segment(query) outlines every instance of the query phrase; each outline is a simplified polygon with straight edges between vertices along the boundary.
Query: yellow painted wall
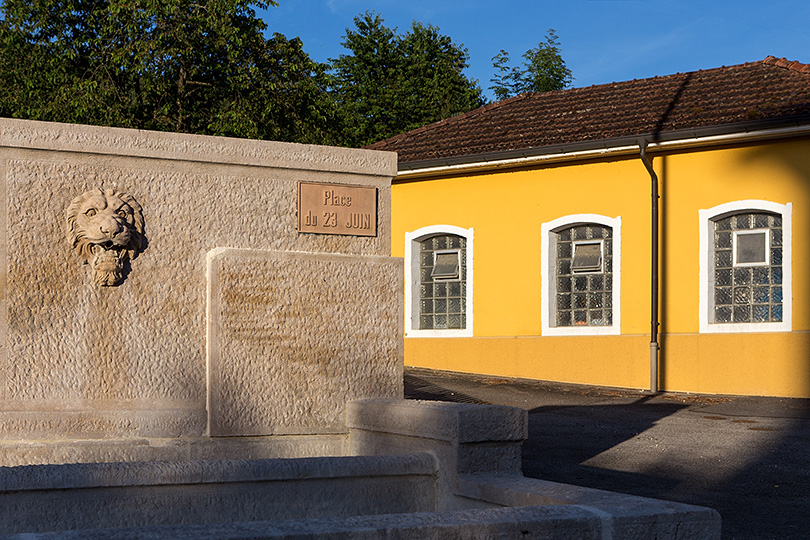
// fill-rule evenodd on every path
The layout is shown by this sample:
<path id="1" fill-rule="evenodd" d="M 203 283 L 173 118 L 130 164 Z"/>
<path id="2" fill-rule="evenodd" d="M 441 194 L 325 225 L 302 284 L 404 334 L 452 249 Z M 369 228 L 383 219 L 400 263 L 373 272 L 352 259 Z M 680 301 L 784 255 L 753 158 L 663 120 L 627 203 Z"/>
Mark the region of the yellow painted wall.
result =
<path id="1" fill-rule="evenodd" d="M 405 365 L 495 375 L 612 386 L 644 388 L 649 386 L 650 272 L 650 178 L 638 157 L 609 161 L 568 163 L 528 170 L 395 183 L 392 189 L 392 255 L 404 256 L 404 233 L 430 225 L 451 225 L 474 229 L 474 338 L 406 338 Z M 730 148 L 682 152 L 653 158 L 661 183 L 662 353 L 660 387 L 667 390 L 714 393 L 810 397 L 810 311 L 805 300 L 810 296 L 808 237 L 810 229 L 810 139 Z M 699 210 L 740 199 L 762 199 L 783 204 L 793 202 L 793 332 L 769 334 L 698 334 L 698 302 Z M 585 337 L 541 337 L 540 228 L 543 223 L 569 214 L 591 213 L 622 218 L 621 336 Z"/>

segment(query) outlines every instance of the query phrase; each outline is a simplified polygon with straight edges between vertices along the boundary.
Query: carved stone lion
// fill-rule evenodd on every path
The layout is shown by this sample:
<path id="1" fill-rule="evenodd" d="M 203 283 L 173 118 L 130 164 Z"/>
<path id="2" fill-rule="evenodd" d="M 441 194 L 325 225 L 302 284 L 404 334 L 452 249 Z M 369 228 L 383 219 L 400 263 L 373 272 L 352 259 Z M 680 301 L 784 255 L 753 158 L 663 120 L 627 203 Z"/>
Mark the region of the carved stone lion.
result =
<path id="1" fill-rule="evenodd" d="M 97 286 L 113 286 L 119 284 L 124 280 L 126 261 L 136 258 L 139 252 L 145 248 L 144 223 L 141 207 L 132 196 L 110 189 L 98 188 L 86 192 L 75 198 L 67 209 L 66 215 L 68 240 L 83 263 L 91 265 L 94 271 L 94 280 Z"/>

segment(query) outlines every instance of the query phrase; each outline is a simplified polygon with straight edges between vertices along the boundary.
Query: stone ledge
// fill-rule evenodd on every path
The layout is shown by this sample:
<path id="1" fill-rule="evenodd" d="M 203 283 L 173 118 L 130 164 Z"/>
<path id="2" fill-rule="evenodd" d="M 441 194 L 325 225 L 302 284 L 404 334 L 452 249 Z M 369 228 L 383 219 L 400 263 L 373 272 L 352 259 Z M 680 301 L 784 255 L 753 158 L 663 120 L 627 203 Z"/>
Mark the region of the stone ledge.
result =
<path id="1" fill-rule="evenodd" d="M 589 488 L 510 475 L 477 474 L 473 475 L 460 475 L 458 481 L 458 495 L 475 500 L 515 507 L 541 505 L 552 505 L 577 506 L 600 518 L 604 529 L 609 531 L 611 538 L 662 538 L 702 540 L 712 538 L 720 538 L 721 520 L 719 513 L 712 509 L 685 504 L 624 494 Z"/>
<path id="2" fill-rule="evenodd" d="M 0 467 L 31 465 L 77 463 L 101 463 L 147 461 L 173 461 L 230 459 L 237 455 L 240 459 L 294 458 L 345 455 L 348 442 L 347 434 L 325 435 L 219 438 L 199 437 L 161 438 L 95 439 L 10 440 L 0 441 Z"/>
<path id="3" fill-rule="evenodd" d="M 0 468 L 0 492 L 77 489 L 82 488 L 208 484 L 220 484 L 242 482 L 254 482 L 377 476 L 429 475 L 434 476 L 438 473 L 438 463 L 430 453 L 395 456 L 350 456 L 288 459 L 164 462 L 104 463 L 85 463 L 54 465 L 36 465 Z"/>
<path id="4" fill-rule="evenodd" d="M 75 540 L 79 539 L 92 540 L 157 538 L 168 540 L 218 540 L 295 538 L 299 540 L 367 540 L 376 539 L 397 540 L 452 540 L 497 538 L 501 540 L 540 538 L 547 540 L 568 540 L 572 538 L 595 540 L 602 538 L 599 520 L 580 507 L 532 507 L 436 513 L 413 513 L 286 521 L 221 524 L 194 526 L 173 526 L 71 531 L 7 536 L 8 539 Z"/>
<path id="5" fill-rule="evenodd" d="M 101 439 L 108 437 L 111 432 L 137 434 L 138 437 L 147 438 L 197 437 L 202 435 L 206 428 L 206 413 L 203 407 L 182 409 L 170 403 L 164 410 L 150 410 L 139 409 L 131 410 L 60 410 L 0 411 L 0 443 L 6 441 L 47 439 L 63 437 L 68 441 L 72 438 Z"/>
<path id="6" fill-rule="evenodd" d="M 352 402 L 347 405 L 347 424 L 349 428 L 433 439 L 462 444 L 467 443 L 487 442 L 524 441 L 528 436 L 528 423 L 526 411 L 513 407 L 490 405 L 466 404 L 430 401 L 372 399 Z"/>

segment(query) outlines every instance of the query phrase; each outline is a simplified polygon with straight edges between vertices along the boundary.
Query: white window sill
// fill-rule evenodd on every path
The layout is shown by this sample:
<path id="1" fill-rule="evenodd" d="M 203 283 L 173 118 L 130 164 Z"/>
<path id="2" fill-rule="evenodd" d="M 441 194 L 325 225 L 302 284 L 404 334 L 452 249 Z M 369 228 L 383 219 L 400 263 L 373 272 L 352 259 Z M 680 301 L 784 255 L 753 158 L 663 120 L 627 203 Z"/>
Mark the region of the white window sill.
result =
<path id="1" fill-rule="evenodd" d="M 611 326 L 591 326 L 569 327 L 547 327 L 542 329 L 542 336 L 593 336 L 616 335 L 620 335 L 620 328 L 616 325 Z"/>
<path id="2" fill-rule="evenodd" d="M 406 330 L 405 335 L 406 338 L 429 338 L 452 337 L 473 337 L 472 329 L 431 329 L 429 330 Z"/>
<path id="3" fill-rule="evenodd" d="M 789 322 L 782 322 L 760 323 L 714 323 L 701 325 L 700 333 L 757 333 L 780 332 L 789 332 L 792 330 Z"/>

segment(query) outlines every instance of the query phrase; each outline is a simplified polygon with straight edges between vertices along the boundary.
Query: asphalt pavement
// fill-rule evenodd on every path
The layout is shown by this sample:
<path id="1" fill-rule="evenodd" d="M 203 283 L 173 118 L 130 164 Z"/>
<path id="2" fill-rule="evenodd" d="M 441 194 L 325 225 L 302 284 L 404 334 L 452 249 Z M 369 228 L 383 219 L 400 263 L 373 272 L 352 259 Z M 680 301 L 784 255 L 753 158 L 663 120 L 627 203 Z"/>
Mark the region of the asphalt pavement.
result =
<path id="1" fill-rule="evenodd" d="M 810 400 L 797 399 L 664 393 L 653 395 L 633 390 L 562 384 L 405 368 L 405 398 L 508 405 L 521 408 L 529 412 L 529 438 L 523 445 L 523 470 L 524 476 L 715 508 L 723 516 L 723 540 L 804 540 L 810 538 Z"/>

